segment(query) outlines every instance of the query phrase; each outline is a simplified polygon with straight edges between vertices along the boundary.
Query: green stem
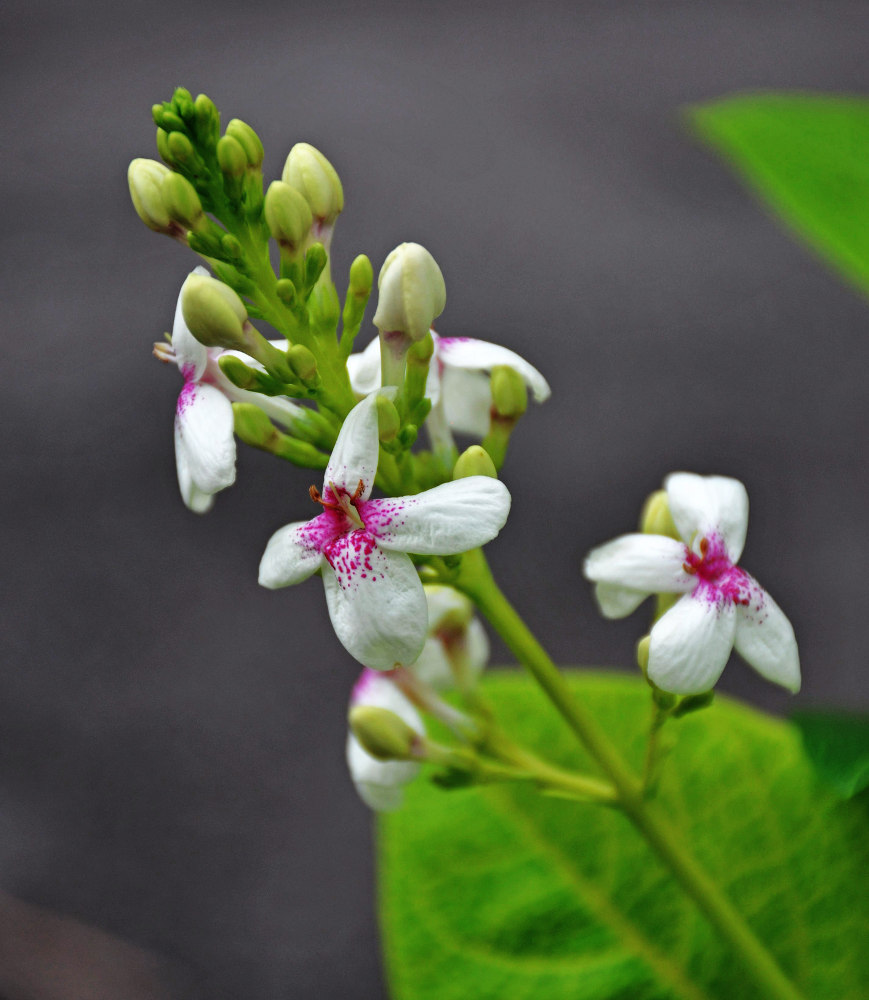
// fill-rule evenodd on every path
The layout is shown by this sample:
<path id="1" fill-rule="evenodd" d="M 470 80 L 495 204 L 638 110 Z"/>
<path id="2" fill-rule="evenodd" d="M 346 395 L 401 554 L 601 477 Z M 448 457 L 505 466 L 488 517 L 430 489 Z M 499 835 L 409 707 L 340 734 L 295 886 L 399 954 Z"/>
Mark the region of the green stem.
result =
<path id="1" fill-rule="evenodd" d="M 655 702 L 653 702 L 653 714 L 647 742 L 643 768 L 642 785 L 644 794 L 650 795 L 656 783 L 658 765 L 660 761 L 660 751 L 659 734 L 670 713 Z"/>
<path id="2" fill-rule="evenodd" d="M 642 784 L 594 718 L 574 697 L 559 670 L 498 587 L 481 550 L 475 550 L 465 555 L 455 585 L 472 598 L 521 663 L 527 668 L 584 746 L 616 788 L 620 804 L 629 818 L 723 939 L 733 948 L 764 997 L 773 1000 L 802 1000 L 801 995 L 782 971 L 773 957 L 720 889 L 681 843 L 678 832 L 672 829 L 654 805 L 644 799 Z"/>

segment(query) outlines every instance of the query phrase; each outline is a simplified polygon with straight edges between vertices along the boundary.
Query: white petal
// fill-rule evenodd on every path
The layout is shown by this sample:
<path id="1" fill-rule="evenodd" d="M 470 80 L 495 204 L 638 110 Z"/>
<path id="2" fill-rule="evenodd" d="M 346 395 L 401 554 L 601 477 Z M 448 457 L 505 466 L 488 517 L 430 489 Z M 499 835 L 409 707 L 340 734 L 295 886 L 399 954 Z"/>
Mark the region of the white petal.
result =
<path id="1" fill-rule="evenodd" d="M 372 393 L 355 406 L 347 416 L 341 429 L 324 476 L 324 490 L 332 484 L 352 494 L 356 491 L 359 480 L 363 482 L 362 498 L 367 499 L 372 489 L 379 459 L 379 439 L 376 403 L 377 393 Z"/>
<path id="2" fill-rule="evenodd" d="M 451 555 L 461 553 L 491 541 L 505 524 L 509 512 L 511 499 L 506 486 L 498 480 L 484 476 L 473 476 L 444 484 L 414 496 L 370 501 L 359 505 L 359 511 L 367 528 L 386 549 L 419 554 Z"/>
<path id="3" fill-rule="evenodd" d="M 262 586 L 273 589 L 301 582 L 309 577 L 321 567 L 323 560 L 322 554 L 316 542 L 317 536 L 315 523 L 321 519 L 316 517 L 313 521 L 292 523 L 283 527 L 273 534 L 268 543 L 259 566 L 259 582 Z"/>
<path id="4" fill-rule="evenodd" d="M 438 358 L 447 365 L 471 371 L 489 371 L 496 366 L 507 366 L 515 370 L 521 377 L 537 402 L 544 402 L 552 393 L 547 381 L 539 371 L 522 357 L 511 350 L 500 345 L 472 338 L 452 338 L 438 337 Z"/>
<path id="5" fill-rule="evenodd" d="M 180 440 L 180 435 L 176 426 L 175 433 L 175 446 L 176 466 L 180 492 L 187 508 L 196 513 L 203 514 L 209 511 L 214 506 L 214 496 L 208 493 L 204 493 L 197 488 L 193 482 L 190 472 L 189 465 L 184 447 Z"/>
<path id="6" fill-rule="evenodd" d="M 413 673 L 421 681 L 437 691 L 449 691 L 455 686 L 455 679 L 450 659 L 442 641 L 435 637 L 428 637 L 418 658 L 410 667 Z"/>
<path id="7" fill-rule="evenodd" d="M 176 450 L 183 449 L 190 477 L 195 487 L 203 493 L 212 494 L 231 485 L 235 480 L 235 463 L 236 451 L 233 433 L 233 412 L 229 400 L 215 387 L 187 381 L 178 399 L 175 424 L 176 436 Z"/>
<path id="8" fill-rule="evenodd" d="M 445 368 L 441 376 L 441 389 L 444 410 L 448 424 L 454 431 L 482 438 L 488 433 L 490 425 L 492 400 L 489 376 L 481 373 Z"/>
<path id="9" fill-rule="evenodd" d="M 471 600 L 451 586 L 435 584 L 429 584 L 424 587 L 428 609 L 428 628 L 430 634 L 434 634 L 447 616 L 459 622 L 470 622 L 473 615 L 474 604 Z"/>
<path id="10" fill-rule="evenodd" d="M 696 580 L 682 568 L 686 557 L 685 545 L 666 536 L 634 533 L 622 536 L 591 551 L 585 560 L 584 571 L 586 578 L 598 583 L 614 584 L 647 594 L 683 592 L 693 589 Z"/>
<path id="11" fill-rule="evenodd" d="M 400 807 L 403 799 L 403 789 L 418 773 L 420 765 L 412 761 L 380 761 L 368 754 L 359 743 L 351 732 L 348 736 L 346 752 L 348 767 L 356 790 L 363 802 L 372 809 L 379 812 L 390 812 Z"/>
<path id="12" fill-rule="evenodd" d="M 610 583 L 600 582 L 595 585 L 594 592 L 601 613 L 607 618 L 616 619 L 628 616 L 649 596 L 649 591 L 637 590 Z"/>
<path id="13" fill-rule="evenodd" d="M 207 348 L 192 335 L 184 320 L 181 305 L 183 290 L 182 285 L 182 293 L 178 296 L 173 326 L 172 345 L 176 358 L 176 362 L 186 380 L 198 380 L 204 372 L 208 359 Z M 208 275 L 207 269 L 198 266 L 191 274 L 198 275 Z"/>
<path id="14" fill-rule="evenodd" d="M 350 654 L 364 665 L 374 669 L 387 670 L 396 666 L 413 663 L 419 655 L 425 640 L 427 625 L 426 602 L 421 582 L 410 558 L 403 553 L 382 550 L 368 532 L 357 530 L 341 536 L 325 552 L 329 565 L 323 567 L 323 578 L 330 617 L 338 638 Z"/>
<path id="15" fill-rule="evenodd" d="M 783 686 L 794 693 L 800 689 L 801 683 L 799 655 L 795 635 L 790 621 L 771 597 L 758 583 L 749 577 L 752 585 L 747 595 L 749 603 L 738 607 L 735 643 L 736 651 L 766 679 Z"/>
<path id="16" fill-rule="evenodd" d="M 346 364 L 352 388 L 357 395 L 361 397 L 366 396 L 381 386 L 381 370 L 380 337 L 375 337 L 362 352 L 349 355 Z"/>
<path id="17" fill-rule="evenodd" d="M 710 690 L 721 675 L 732 649 L 736 624 L 735 605 L 710 588 L 701 586 L 692 594 L 683 596 L 653 627 L 650 634 L 648 673 L 650 679 L 663 690 L 677 694 L 701 693 Z"/>
<path id="18" fill-rule="evenodd" d="M 682 538 L 690 545 L 695 535 L 720 535 L 732 562 L 738 562 L 745 544 L 748 520 L 748 497 L 744 485 L 736 479 L 717 476 L 701 476 L 690 473 L 676 473 L 667 477 L 664 483 L 673 520 Z"/>

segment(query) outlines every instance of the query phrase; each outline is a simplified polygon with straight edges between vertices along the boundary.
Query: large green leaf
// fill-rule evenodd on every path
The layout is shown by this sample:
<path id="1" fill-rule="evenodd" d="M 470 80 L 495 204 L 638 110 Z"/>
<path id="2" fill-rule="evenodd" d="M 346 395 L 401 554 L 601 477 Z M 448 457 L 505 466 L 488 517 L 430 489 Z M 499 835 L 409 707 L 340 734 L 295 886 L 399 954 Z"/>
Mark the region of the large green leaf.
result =
<path id="1" fill-rule="evenodd" d="M 824 257 L 865 292 L 869 292 L 869 100 L 852 97 L 770 93 L 732 97 L 689 109 L 689 118 L 698 134 L 727 158 L 766 201 Z"/>
<path id="2" fill-rule="evenodd" d="M 408 788 L 405 806 L 379 825 L 381 914 L 388 976 L 395 1000 L 732 1000 L 757 997 L 738 964 L 620 812 L 541 796 L 531 789 L 498 787 L 443 791 L 421 778 Z M 679 741 L 666 763 L 659 798 L 671 821 L 810 1000 L 869 998 L 869 893 L 865 890 L 869 858 L 865 808 L 835 799 L 817 780 L 794 727 L 722 698 L 708 709 L 672 724 Z M 566 765 L 585 762 L 569 733 L 532 683 L 520 674 L 490 674 L 485 688 L 509 730 Z M 649 688 L 632 677 L 584 673 L 571 676 L 573 688 L 637 765 L 649 714 Z"/>
<path id="3" fill-rule="evenodd" d="M 824 781 L 842 798 L 850 798 L 869 788 L 869 717 L 847 713 L 827 711 L 803 711 L 793 714 L 793 721 L 800 730 L 807 755 Z"/>

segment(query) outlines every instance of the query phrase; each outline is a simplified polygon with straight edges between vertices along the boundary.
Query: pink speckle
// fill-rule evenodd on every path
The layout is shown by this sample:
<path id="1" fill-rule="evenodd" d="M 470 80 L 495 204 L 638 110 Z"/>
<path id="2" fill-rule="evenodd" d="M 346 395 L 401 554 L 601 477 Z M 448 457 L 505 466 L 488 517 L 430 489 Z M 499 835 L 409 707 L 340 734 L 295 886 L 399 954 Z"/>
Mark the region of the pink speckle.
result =
<path id="1" fill-rule="evenodd" d="M 197 394 L 198 385 L 195 381 L 187 380 L 179 395 L 176 406 L 176 416 L 181 417 L 185 412 L 194 402 Z"/>
<path id="2" fill-rule="evenodd" d="M 686 557 L 683 565 L 686 572 L 697 577 L 697 584 L 692 592 L 692 596 L 718 606 L 728 603 L 743 607 L 748 611 L 759 612 L 763 609 L 764 598 L 763 591 L 747 573 L 731 562 L 721 536 L 711 535 L 700 539 L 699 553 L 686 546 Z"/>

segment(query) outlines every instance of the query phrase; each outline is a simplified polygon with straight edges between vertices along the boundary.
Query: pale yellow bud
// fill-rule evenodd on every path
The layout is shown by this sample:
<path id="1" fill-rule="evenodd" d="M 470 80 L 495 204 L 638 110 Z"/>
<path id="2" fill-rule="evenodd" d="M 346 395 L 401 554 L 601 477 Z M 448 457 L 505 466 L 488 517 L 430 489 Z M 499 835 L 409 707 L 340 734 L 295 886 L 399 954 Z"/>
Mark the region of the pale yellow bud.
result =
<path id="1" fill-rule="evenodd" d="M 344 202 L 343 190 L 339 176 L 332 165 L 324 155 L 314 147 L 306 143 L 297 143 L 291 150 L 287 158 L 281 179 L 293 187 L 305 198 L 315 218 L 325 225 L 333 225 L 343 208 Z"/>
<path id="2" fill-rule="evenodd" d="M 403 333 L 412 341 L 421 340 L 427 335 L 434 320 L 443 311 L 446 301 L 445 283 L 439 267 L 430 253 L 417 243 L 403 243 L 390 253 L 382 266 L 378 280 L 379 298 L 373 322 L 383 333 Z"/>

